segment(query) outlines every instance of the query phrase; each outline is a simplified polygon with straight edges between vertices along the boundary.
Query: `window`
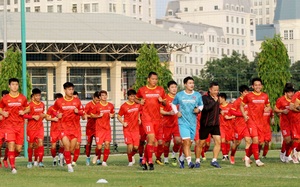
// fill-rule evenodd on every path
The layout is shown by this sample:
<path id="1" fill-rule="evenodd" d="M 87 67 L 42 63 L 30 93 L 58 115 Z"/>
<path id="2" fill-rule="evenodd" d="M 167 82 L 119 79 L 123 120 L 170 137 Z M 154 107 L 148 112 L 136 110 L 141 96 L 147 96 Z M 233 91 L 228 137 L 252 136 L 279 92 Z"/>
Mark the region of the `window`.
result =
<path id="1" fill-rule="evenodd" d="M 244 7 L 241 7 L 241 12 L 244 12 Z"/>
<path id="2" fill-rule="evenodd" d="M 262 15 L 262 9 L 260 7 L 259 11 L 259 15 Z"/>
<path id="3" fill-rule="evenodd" d="M 270 24 L 270 19 L 268 18 L 266 18 L 266 24 Z"/>
<path id="4" fill-rule="evenodd" d="M 151 8 L 148 9 L 149 15 L 150 18 L 152 14 L 151 13 Z"/>
<path id="5" fill-rule="evenodd" d="M 269 15 L 269 8 L 266 8 L 266 14 Z"/>
<path id="6" fill-rule="evenodd" d="M 123 4 L 123 13 L 126 13 L 126 4 Z"/>
<path id="7" fill-rule="evenodd" d="M 188 12 L 188 8 L 186 6 L 184 9 L 184 12 Z"/>
<path id="8" fill-rule="evenodd" d="M 73 4 L 72 7 L 72 12 L 75 13 L 77 12 L 77 4 Z"/>
<path id="9" fill-rule="evenodd" d="M 26 3 L 30 3 L 30 0 L 26 0 Z M 9 3 L 9 0 L 8 1 Z"/>
<path id="10" fill-rule="evenodd" d="M 35 6 L 34 8 L 35 12 L 40 12 L 40 6 Z"/>
<path id="11" fill-rule="evenodd" d="M 241 42 L 242 46 L 244 46 L 244 39 L 242 39 Z"/>
<path id="12" fill-rule="evenodd" d="M 237 45 L 239 45 L 239 39 L 237 39 Z"/>
<path id="13" fill-rule="evenodd" d="M 90 4 L 84 4 L 84 12 L 90 12 Z M 111 4 L 112 3 L 108 4 L 111 5 Z M 110 6 L 110 8 L 111 8 L 111 7 Z M 110 12 L 111 12 L 111 11 L 110 10 Z"/>
<path id="14" fill-rule="evenodd" d="M 199 59 L 201 60 L 200 63 L 203 64 L 203 58 Z"/>
<path id="15" fill-rule="evenodd" d="M 226 16 L 226 22 L 229 22 L 229 16 Z"/>
<path id="16" fill-rule="evenodd" d="M 234 21 L 234 17 L 232 15 L 231 20 L 232 24 Z"/>
<path id="17" fill-rule="evenodd" d="M 26 7 L 26 12 L 30 12 L 31 8 L 30 10 L 30 7 Z"/>
<path id="18" fill-rule="evenodd" d="M 254 6 L 257 6 L 257 2 L 258 1 L 254 0 Z"/>
<path id="19" fill-rule="evenodd" d="M 18 12 L 18 8 L 14 8 L 14 12 Z"/>
<path id="20" fill-rule="evenodd" d="M 40 2 L 40 0 L 34 0 L 34 2 Z"/>
<path id="21" fill-rule="evenodd" d="M 226 9 L 229 10 L 229 6 L 230 5 L 226 4 Z"/>
<path id="22" fill-rule="evenodd" d="M 195 63 L 198 64 L 198 57 L 195 57 Z"/>
<path id="23" fill-rule="evenodd" d="M 232 43 L 234 46 L 234 39 L 232 39 Z"/>
<path id="24" fill-rule="evenodd" d="M 113 4 L 113 12 L 116 12 L 116 4 Z"/>
<path id="25" fill-rule="evenodd" d="M 142 14 L 142 7 L 140 6 L 138 7 L 139 11 L 139 14 Z"/>
<path id="26" fill-rule="evenodd" d="M 293 30 L 290 30 L 289 33 L 289 39 L 293 39 Z"/>
<path id="27" fill-rule="evenodd" d="M 14 4 L 18 4 L 18 0 L 14 0 Z"/>
<path id="28" fill-rule="evenodd" d="M 98 3 L 92 3 L 92 12 L 98 12 L 99 11 L 98 8 L 98 6 L 99 8 Z"/>
<path id="29" fill-rule="evenodd" d="M 294 48 L 293 50 L 294 46 L 293 44 L 290 44 L 289 52 L 294 52 Z"/>
<path id="30" fill-rule="evenodd" d="M 236 17 L 236 23 L 239 23 L 239 17 Z"/>
<path id="31" fill-rule="evenodd" d="M 193 61 L 193 58 L 191 56 L 190 58 L 190 62 L 192 65 Z"/>
<path id="32" fill-rule="evenodd" d="M 262 24 L 262 18 L 259 18 L 259 24 Z"/>
<path id="33" fill-rule="evenodd" d="M 252 30 L 250 30 L 250 35 L 253 36 L 254 36 L 254 31 Z"/>
<path id="34" fill-rule="evenodd" d="M 230 51 L 231 50 L 227 49 L 227 55 L 230 55 Z"/>
<path id="35" fill-rule="evenodd" d="M 203 6 L 199 7 L 199 11 L 203 11 L 203 7 L 201 7 Z"/>
<path id="36" fill-rule="evenodd" d="M 53 11 L 53 6 L 51 5 L 49 6 L 47 6 L 47 12 L 52 13 Z"/>
<path id="37" fill-rule="evenodd" d="M 231 43 L 229 42 L 229 38 L 227 38 L 227 44 Z"/>
<path id="38" fill-rule="evenodd" d="M 214 10 L 219 10 L 218 6 L 216 6 L 218 5 L 214 6 Z"/>
<path id="39" fill-rule="evenodd" d="M 62 13 L 62 5 L 57 5 L 57 13 Z"/>
<path id="40" fill-rule="evenodd" d="M 259 0 L 259 5 L 262 5 L 262 0 Z"/>
<path id="41" fill-rule="evenodd" d="M 244 24 L 244 18 L 241 18 L 241 24 Z"/>
<path id="42" fill-rule="evenodd" d="M 287 40 L 288 40 L 288 30 L 284 30 L 284 39 Z"/>
<path id="43" fill-rule="evenodd" d="M 257 15 L 257 9 L 255 9 L 254 8 L 253 13 Z"/>
<path id="44" fill-rule="evenodd" d="M 236 29 L 237 34 L 239 34 L 239 28 Z"/>
<path id="45" fill-rule="evenodd" d="M 266 0 L 266 5 L 269 5 L 269 0 Z"/>
<path id="46" fill-rule="evenodd" d="M 292 64 L 295 62 L 294 59 L 294 57 L 292 56 L 290 56 L 290 60 Z"/>
<path id="47" fill-rule="evenodd" d="M 250 19 L 250 25 L 253 25 L 253 19 Z"/>
<path id="48" fill-rule="evenodd" d="M 136 14 L 136 5 L 133 5 L 133 13 Z"/>
<path id="49" fill-rule="evenodd" d="M 231 28 L 231 33 L 234 34 L 234 28 Z"/>

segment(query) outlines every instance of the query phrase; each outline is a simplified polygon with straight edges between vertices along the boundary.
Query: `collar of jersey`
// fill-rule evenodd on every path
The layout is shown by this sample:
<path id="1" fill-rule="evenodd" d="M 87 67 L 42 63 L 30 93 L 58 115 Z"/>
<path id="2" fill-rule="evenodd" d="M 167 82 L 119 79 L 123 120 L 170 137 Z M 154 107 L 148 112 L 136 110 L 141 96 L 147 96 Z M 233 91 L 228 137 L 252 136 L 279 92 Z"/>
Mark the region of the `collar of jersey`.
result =
<path id="1" fill-rule="evenodd" d="M 262 92 L 258 93 L 257 93 L 253 91 L 251 92 L 255 95 L 261 95 Z"/>
<path id="2" fill-rule="evenodd" d="M 129 105 L 134 105 L 135 103 L 136 102 L 131 103 L 128 101 L 125 102 Z"/>
<path id="3" fill-rule="evenodd" d="M 15 96 L 11 95 L 11 93 L 9 93 L 10 97 L 15 98 L 16 98 L 21 94 L 19 93 Z"/>
<path id="4" fill-rule="evenodd" d="M 106 104 L 101 103 L 101 100 L 99 103 L 103 106 L 107 106 L 108 105 L 108 101 Z"/>
<path id="5" fill-rule="evenodd" d="M 290 102 L 291 102 L 291 99 L 289 99 L 285 96 L 284 96 L 287 101 Z"/>
<path id="6" fill-rule="evenodd" d="M 172 98 L 176 97 L 174 96 L 173 96 L 169 93 L 168 92 L 168 96 Z"/>
<path id="7" fill-rule="evenodd" d="M 71 99 L 67 99 L 64 97 L 63 96 L 64 100 L 68 101 L 72 101 L 74 98 L 73 96 Z"/>
<path id="8" fill-rule="evenodd" d="M 42 102 L 36 102 L 32 100 L 32 102 L 36 105 L 38 105 Z"/>
<path id="9" fill-rule="evenodd" d="M 147 84 L 146 86 L 147 88 L 153 90 L 157 88 L 157 86 L 156 86 L 152 88 L 150 88 Z"/>

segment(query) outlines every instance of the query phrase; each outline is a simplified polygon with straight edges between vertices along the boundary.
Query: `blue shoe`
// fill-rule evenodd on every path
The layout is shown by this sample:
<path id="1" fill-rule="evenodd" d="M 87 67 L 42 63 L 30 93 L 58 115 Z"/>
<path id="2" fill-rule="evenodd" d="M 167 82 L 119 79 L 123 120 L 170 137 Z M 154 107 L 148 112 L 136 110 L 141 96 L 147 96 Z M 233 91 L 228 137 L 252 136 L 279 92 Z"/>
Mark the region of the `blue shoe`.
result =
<path id="1" fill-rule="evenodd" d="M 44 167 L 44 164 L 41 162 L 39 162 L 39 167 Z"/>
<path id="2" fill-rule="evenodd" d="M 200 168 L 200 163 L 198 162 L 195 163 L 195 168 Z"/>
<path id="3" fill-rule="evenodd" d="M 90 164 L 90 157 L 87 157 L 86 160 L 86 165 L 89 166 Z"/>
<path id="4" fill-rule="evenodd" d="M 211 162 L 211 166 L 213 166 L 217 168 L 221 168 L 221 167 L 217 161 L 213 161 L 215 162 Z"/>
<path id="5" fill-rule="evenodd" d="M 194 168 L 195 166 L 193 162 L 190 162 L 188 166 L 190 169 Z"/>
<path id="6" fill-rule="evenodd" d="M 184 167 L 184 161 L 180 161 L 179 159 L 180 167 L 182 170 Z"/>
<path id="7" fill-rule="evenodd" d="M 98 159 L 96 162 L 97 165 L 101 165 L 102 164 L 101 160 Z"/>

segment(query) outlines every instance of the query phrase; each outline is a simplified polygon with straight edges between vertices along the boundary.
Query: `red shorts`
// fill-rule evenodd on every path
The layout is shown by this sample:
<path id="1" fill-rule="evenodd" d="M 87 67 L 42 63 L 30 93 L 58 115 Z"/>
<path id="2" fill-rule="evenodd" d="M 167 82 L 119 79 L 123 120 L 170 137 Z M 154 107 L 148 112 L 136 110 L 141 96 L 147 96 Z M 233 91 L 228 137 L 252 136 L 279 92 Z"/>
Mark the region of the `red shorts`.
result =
<path id="1" fill-rule="evenodd" d="M 300 139 L 300 124 L 296 123 L 298 124 L 292 124 L 292 139 Z"/>
<path id="2" fill-rule="evenodd" d="M 58 141 L 62 139 L 60 139 L 61 137 L 61 131 L 51 131 L 50 129 L 50 140 L 52 144 L 57 142 Z"/>
<path id="3" fill-rule="evenodd" d="M 38 130 L 27 130 L 27 139 L 28 143 L 32 143 L 36 142 L 37 139 L 42 139 L 43 141 L 44 137 L 44 128 L 42 128 Z"/>
<path id="4" fill-rule="evenodd" d="M 24 128 L 23 124 L 21 125 L 19 126 L 21 127 L 14 128 L 15 138 L 15 144 L 18 145 L 23 145 L 24 143 Z"/>
<path id="5" fill-rule="evenodd" d="M 1 142 L 0 146 L 2 146 L 2 143 L 5 142 L 15 142 L 16 138 L 15 133 L 13 129 L 0 129 L 0 142 Z"/>
<path id="6" fill-rule="evenodd" d="M 235 123 L 233 127 L 234 131 L 234 136 L 235 140 L 242 140 L 243 138 L 248 137 L 250 138 L 250 135 L 249 130 L 247 124 L 244 119 L 245 118 L 239 117 L 237 119 L 236 117 Z"/>
<path id="7" fill-rule="evenodd" d="M 248 123 L 248 127 L 250 136 L 251 138 L 256 137 L 258 137 L 259 142 L 264 142 L 264 130 L 263 125 L 259 125 L 251 124 Z"/>
<path id="8" fill-rule="evenodd" d="M 86 128 L 86 140 L 88 143 L 92 143 L 93 137 L 95 137 L 95 129 L 92 129 Z"/>
<path id="9" fill-rule="evenodd" d="M 228 125 L 221 125 L 220 128 L 221 138 L 226 140 L 227 141 L 232 141 L 234 138 L 234 132 L 232 126 Z"/>
<path id="10" fill-rule="evenodd" d="M 155 134 L 155 139 L 158 140 L 162 140 L 163 134 L 163 127 L 160 123 L 160 121 L 150 121 L 146 122 L 143 122 L 143 127 L 146 134 Z"/>
<path id="11" fill-rule="evenodd" d="M 69 131 L 65 130 L 62 130 L 60 135 L 60 139 L 63 139 L 63 137 L 67 137 L 70 141 L 71 140 L 75 138 L 77 138 L 78 134 L 78 131 L 76 130 L 67 130 Z"/>
<path id="12" fill-rule="evenodd" d="M 96 131 L 96 143 L 97 145 L 101 145 L 105 142 L 111 142 L 111 130 L 99 130 L 101 131 Z"/>
<path id="13" fill-rule="evenodd" d="M 280 129 L 283 137 L 285 138 L 286 137 L 291 137 L 292 133 L 292 129 L 290 125 L 280 125 Z"/>
<path id="14" fill-rule="evenodd" d="M 146 134 L 144 130 L 143 125 L 139 125 L 139 129 L 140 141 L 146 141 L 147 134 Z"/>
<path id="15" fill-rule="evenodd" d="M 268 126 L 264 128 L 264 142 L 270 142 L 272 138 L 272 131 L 270 127 L 271 126 Z"/>
<path id="16" fill-rule="evenodd" d="M 139 137 L 139 133 L 138 131 L 134 132 L 127 131 L 123 131 L 125 143 L 128 145 L 128 144 L 132 144 L 134 146 L 139 146 L 139 141 L 140 141 Z"/>
<path id="17" fill-rule="evenodd" d="M 81 129 L 80 127 L 77 131 L 77 142 L 81 143 Z"/>
<path id="18" fill-rule="evenodd" d="M 180 134 L 178 125 L 174 125 L 173 127 L 163 127 L 163 139 L 165 142 L 169 142 L 175 137 L 180 137 Z"/>

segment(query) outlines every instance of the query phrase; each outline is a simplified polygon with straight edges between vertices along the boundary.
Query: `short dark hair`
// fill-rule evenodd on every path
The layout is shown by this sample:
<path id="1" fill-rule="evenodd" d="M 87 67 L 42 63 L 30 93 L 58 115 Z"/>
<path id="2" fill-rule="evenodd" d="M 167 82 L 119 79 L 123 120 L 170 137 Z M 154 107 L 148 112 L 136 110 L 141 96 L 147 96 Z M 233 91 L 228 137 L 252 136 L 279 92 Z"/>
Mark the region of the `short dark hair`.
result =
<path id="1" fill-rule="evenodd" d="M 294 87 L 292 83 L 286 83 L 284 89 L 283 93 L 284 92 L 285 93 L 290 92 L 294 92 L 295 91 Z"/>
<path id="2" fill-rule="evenodd" d="M 10 86 L 11 82 L 15 82 L 19 83 L 19 80 L 16 78 L 10 78 L 9 80 L 9 84 Z"/>
<path id="3" fill-rule="evenodd" d="M 193 80 L 194 82 L 194 79 L 190 76 L 184 78 L 183 83 L 186 84 L 189 80 Z"/>
<path id="4" fill-rule="evenodd" d="M 74 90 L 73 95 L 77 95 L 78 96 L 79 95 L 77 91 L 75 91 Z"/>
<path id="5" fill-rule="evenodd" d="M 212 88 L 214 86 L 219 86 L 219 84 L 218 83 L 213 81 L 213 83 L 212 81 L 209 85 L 209 88 Z"/>
<path id="6" fill-rule="evenodd" d="M 63 88 L 66 89 L 72 87 L 74 88 L 74 84 L 70 82 L 67 82 L 63 84 Z"/>
<path id="7" fill-rule="evenodd" d="M 41 90 L 37 88 L 34 88 L 32 91 L 32 95 L 39 94 L 41 94 Z"/>
<path id="8" fill-rule="evenodd" d="M 136 91 L 132 89 L 131 89 L 127 91 L 127 96 L 134 95 L 136 95 Z"/>
<path id="9" fill-rule="evenodd" d="M 254 85 L 254 82 L 258 81 L 262 84 L 263 84 L 262 79 L 258 77 L 254 78 L 251 80 L 251 85 Z"/>
<path id="10" fill-rule="evenodd" d="M 94 99 L 95 97 L 98 98 L 99 98 L 99 91 L 96 91 L 93 95 Z"/>
<path id="11" fill-rule="evenodd" d="M 62 98 L 64 96 L 60 93 L 56 93 L 54 96 L 54 98 L 55 100 L 59 98 Z"/>
<path id="12" fill-rule="evenodd" d="M 239 86 L 239 92 L 242 93 L 245 91 L 249 91 L 249 87 L 246 85 L 243 85 Z"/>
<path id="13" fill-rule="evenodd" d="M 168 82 L 167 85 L 168 89 L 171 85 L 177 85 L 177 83 L 173 80 L 172 80 Z"/>
<path id="14" fill-rule="evenodd" d="M 226 93 L 219 93 L 219 95 L 218 96 L 225 99 L 226 101 L 227 97 Z"/>
<path id="15" fill-rule="evenodd" d="M 99 96 L 101 96 L 101 94 L 106 94 L 107 95 L 108 94 L 107 91 L 103 90 L 102 89 L 99 93 Z"/>
<path id="16" fill-rule="evenodd" d="M 149 78 L 153 75 L 159 76 L 158 75 L 157 73 L 152 71 L 152 73 L 151 71 L 148 75 L 148 79 Z"/>
<path id="17" fill-rule="evenodd" d="M 7 94 L 9 94 L 9 91 L 7 90 L 2 90 L 2 97 Z"/>

